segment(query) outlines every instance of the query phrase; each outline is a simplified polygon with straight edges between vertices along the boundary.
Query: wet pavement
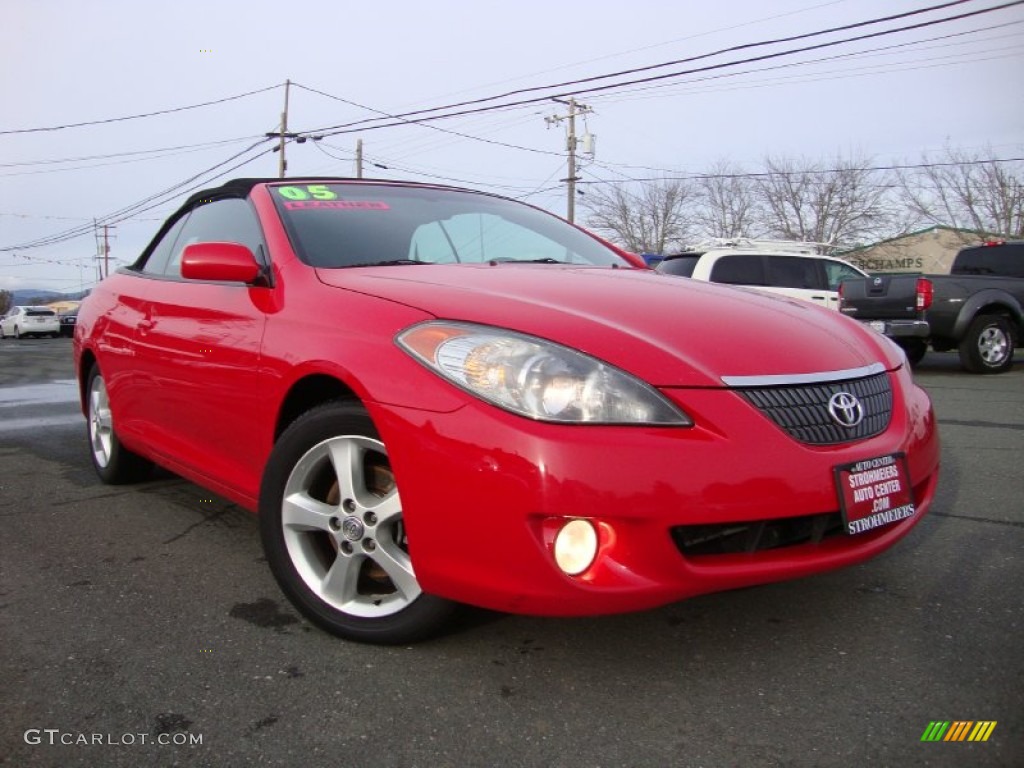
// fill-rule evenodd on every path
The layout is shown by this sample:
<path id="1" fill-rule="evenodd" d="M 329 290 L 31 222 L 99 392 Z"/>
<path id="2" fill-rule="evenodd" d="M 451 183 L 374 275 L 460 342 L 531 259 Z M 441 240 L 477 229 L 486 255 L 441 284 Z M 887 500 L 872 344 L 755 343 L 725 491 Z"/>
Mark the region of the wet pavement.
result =
<path id="1" fill-rule="evenodd" d="M 74 377 L 70 338 L 6 340 L 0 341 L 0 439 L 4 433 L 29 430 L 85 424 L 79 405 L 77 383 Z"/>

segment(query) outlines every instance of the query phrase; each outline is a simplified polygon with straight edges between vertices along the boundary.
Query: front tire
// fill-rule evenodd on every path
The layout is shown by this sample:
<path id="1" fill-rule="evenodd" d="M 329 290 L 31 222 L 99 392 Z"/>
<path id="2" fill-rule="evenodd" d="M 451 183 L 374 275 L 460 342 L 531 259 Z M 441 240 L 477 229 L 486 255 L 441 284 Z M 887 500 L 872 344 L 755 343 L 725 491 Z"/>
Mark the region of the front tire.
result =
<path id="1" fill-rule="evenodd" d="M 366 411 L 356 403 L 333 402 L 312 409 L 292 423 L 274 446 L 262 481 L 259 505 L 261 533 L 267 561 L 283 592 L 308 619 L 329 632 L 356 641 L 387 644 L 414 642 L 438 632 L 456 607 L 449 601 L 423 593 L 414 573 L 403 521 L 403 508 L 385 447 Z"/>
<path id="2" fill-rule="evenodd" d="M 1005 372 L 1012 366 L 1015 341 L 1012 327 L 1008 319 L 1000 315 L 982 315 L 973 320 L 959 345 L 959 355 L 963 367 L 972 373 L 993 374 Z"/>
<path id="3" fill-rule="evenodd" d="M 124 448 L 117 436 L 105 382 L 98 366 L 94 365 L 90 370 L 87 380 L 86 396 L 87 410 L 86 416 L 91 458 L 95 470 L 102 481 L 108 484 L 123 484 L 135 482 L 145 479 L 152 467 L 151 462 Z"/>

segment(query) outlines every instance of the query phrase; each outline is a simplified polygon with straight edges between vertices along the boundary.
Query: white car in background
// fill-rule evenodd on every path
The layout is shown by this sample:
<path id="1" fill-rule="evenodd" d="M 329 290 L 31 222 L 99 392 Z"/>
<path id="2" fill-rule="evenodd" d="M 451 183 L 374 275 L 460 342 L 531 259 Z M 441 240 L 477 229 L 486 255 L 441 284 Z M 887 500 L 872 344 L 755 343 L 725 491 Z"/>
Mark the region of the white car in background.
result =
<path id="1" fill-rule="evenodd" d="M 758 290 L 806 300 L 834 310 L 839 308 L 838 285 L 845 279 L 861 278 L 869 276 L 858 268 L 838 258 L 822 255 L 817 252 L 818 244 L 789 241 L 736 239 L 713 241 L 680 253 L 665 256 L 655 269 L 663 273 L 718 283 L 752 287 Z"/>
<path id="2" fill-rule="evenodd" d="M 0 338 L 11 336 L 18 338 L 33 335 L 37 336 L 50 335 L 56 338 L 60 332 L 60 321 L 55 310 L 43 306 L 13 306 L 0 321 Z"/>

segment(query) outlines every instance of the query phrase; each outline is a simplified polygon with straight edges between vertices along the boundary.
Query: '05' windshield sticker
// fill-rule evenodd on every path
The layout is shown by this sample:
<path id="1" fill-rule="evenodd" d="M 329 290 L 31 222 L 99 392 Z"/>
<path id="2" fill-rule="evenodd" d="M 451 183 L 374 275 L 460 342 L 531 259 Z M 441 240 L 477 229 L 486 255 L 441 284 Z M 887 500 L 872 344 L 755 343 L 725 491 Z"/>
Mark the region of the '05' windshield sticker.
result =
<path id="1" fill-rule="evenodd" d="M 307 209 L 362 210 L 390 210 L 389 205 L 383 202 L 369 201 L 339 200 L 305 200 L 303 201 L 288 201 L 283 204 L 286 210 Z"/>
<path id="2" fill-rule="evenodd" d="M 280 196 L 290 200 L 299 201 L 312 199 L 319 200 L 336 200 L 337 194 L 326 185 L 306 185 L 305 187 L 293 186 L 287 186 L 277 187 L 276 190 Z"/>

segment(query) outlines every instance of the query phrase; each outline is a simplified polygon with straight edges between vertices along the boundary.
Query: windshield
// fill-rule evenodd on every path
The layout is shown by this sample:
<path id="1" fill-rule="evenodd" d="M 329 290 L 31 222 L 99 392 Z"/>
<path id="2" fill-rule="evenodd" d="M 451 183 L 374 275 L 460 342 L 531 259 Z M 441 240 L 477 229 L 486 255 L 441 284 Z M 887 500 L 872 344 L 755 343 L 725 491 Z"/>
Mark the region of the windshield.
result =
<path id="1" fill-rule="evenodd" d="M 307 264 L 325 269 L 389 264 L 517 262 L 558 263 L 600 266 L 632 266 L 598 241 L 556 217 L 521 203 L 474 192 L 364 183 L 274 185 L 269 189 L 298 255 Z"/>

